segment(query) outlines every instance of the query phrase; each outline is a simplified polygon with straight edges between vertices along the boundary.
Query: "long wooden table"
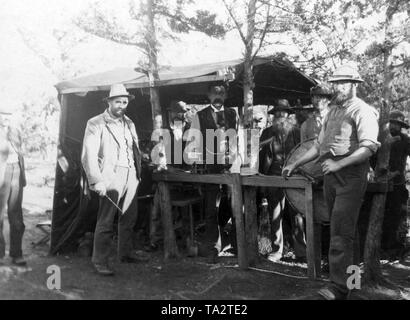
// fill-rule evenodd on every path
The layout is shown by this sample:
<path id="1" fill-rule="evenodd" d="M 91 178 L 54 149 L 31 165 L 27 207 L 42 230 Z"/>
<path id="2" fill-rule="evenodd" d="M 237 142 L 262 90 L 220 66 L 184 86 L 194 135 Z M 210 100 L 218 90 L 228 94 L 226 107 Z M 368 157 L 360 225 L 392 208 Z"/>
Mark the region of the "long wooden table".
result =
<path id="1" fill-rule="evenodd" d="M 174 173 L 164 171 L 153 174 L 153 180 L 158 182 L 158 188 L 154 198 L 154 206 L 160 207 L 164 231 L 164 253 L 166 259 L 179 256 L 173 226 L 171 202 L 169 184 L 183 182 L 197 184 L 219 184 L 230 185 L 232 189 L 231 205 L 236 225 L 236 229 L 238 256 L 238 264 L 241 269 L 246 269 L 255 264 L 258 256 L 256 187 L 268 187 L 300 189 L 304 190 L 306 229 L 308 277 L 314 279 L 320 275 L 321 263 L 321 255 L 320 222 L 314 221 L 313 208 L 313 186 L 312 182 L 302 177 L 292 177 L 285 179 L 280 176 L 265 176 L 261 175 L 247 176 L 242 176 L 238 174 L 197 174 L 185 172 Z M 370 192 L 385 192 L 387 187 L 383 185 L 368 184 Z"/>

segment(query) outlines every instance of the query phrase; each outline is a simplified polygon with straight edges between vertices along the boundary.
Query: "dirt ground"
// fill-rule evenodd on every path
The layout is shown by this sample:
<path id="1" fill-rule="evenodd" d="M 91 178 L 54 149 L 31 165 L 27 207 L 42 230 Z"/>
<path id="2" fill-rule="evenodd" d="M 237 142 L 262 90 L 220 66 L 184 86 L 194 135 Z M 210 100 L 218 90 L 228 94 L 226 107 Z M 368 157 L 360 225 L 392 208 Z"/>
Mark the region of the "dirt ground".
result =
<path id="1" fill-rule="evenodd" d="M 137 264 L 115 264 L 116 275 L 112 277 L 102 277 L 94 273 L 90 259 L 74 255 L 48 256 L 48 244 L 34 247 L 32 243 L 37 242 L 43 235 L 35 225 L 39 222 L 49 218 L 47 212 L 52 206 L 52 187 L 50 182 L 55 173 L 52 164 L 36 163 L 30 167 L 27 173 L 29 184 L 26 189 L 23 203 L 26 229 L 24 240 L 24 252 L 28 262 L 28 268 L 13 267 L 9 260 L 5 259 L 5 265 L 0 266 L 0 299 L 17 300 L 25 299 L 68 300 L 118 299 L 195 300 L 307 300 L 318 299 L 317 290 L 328 283 L 327 276 L 322 276 L 319 280 L 313 281 L 306 279 L 306 264 L 280 263 L 274 264 L 266 260 L 261 260 L 256 269 L 244 271 L 237 269 L 235 258 L 220 258 L 217 264 L 208 264 L 206 258 L 190 258 L 182 256 L 181 259 L 164 262 L 162 250 L 152 254 L 149 262 Z M 410 276 L 410 259 L 406 261 L 383 263 L 383 271 L 387 279 L 396 284 L 395 290 L 385 288 L 365 289 L 360 290 L 351 298 L 359 300 L 387 299 L 410 299 L 410 281 L 405 279 Z M 53 264 L 61 269 L 61 290 L 51 290 L 47 289 L 47 268 Z M 4 233 L 8 238 L 8 225 L 6 221 Z M 50 185 L 42 186 L 46 179 Z"/>

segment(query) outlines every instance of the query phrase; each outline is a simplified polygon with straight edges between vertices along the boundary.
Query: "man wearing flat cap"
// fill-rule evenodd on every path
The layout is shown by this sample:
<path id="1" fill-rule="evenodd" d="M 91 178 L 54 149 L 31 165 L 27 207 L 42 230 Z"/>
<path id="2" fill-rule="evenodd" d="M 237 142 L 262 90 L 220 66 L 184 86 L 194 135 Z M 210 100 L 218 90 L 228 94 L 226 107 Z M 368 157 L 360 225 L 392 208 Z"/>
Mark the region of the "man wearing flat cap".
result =
<path id="1" fill-rule="evenodd" d="M 367 185 L 367 176 L 369 169 L 369 158 L 376 152 L 380 145 L 378 141 L 378 112 L 356 96 L 358 83 L 363 82 L 356 68 L 350 65 L 343 65 L 337 69 L 329 80 L 333 85 L 335 96 L 331 107 L 323 122 L 322 128 L 316 143 L 298 160 L 284 168 L 283 175 L 288 178 L 299 166 L 316 159 L 321 163 L 324 175 L 324 194 L 330 219 L 330 237 L 329 264 L 331 285 L 319 291 L 320 296 L 327 300 L 339 300 L 348 298 L 351 289 L 347 287 L 348 267 L 359 262 L 354 260 L 358 255 L 358 230 L 357 222 L 361 206 Z"/>
<path id="2" fill-rule="evenodd" d="M 332 91 L 327 85 L 322 84 L 311 88 L 310 95 L 311 93 L 312 106 L 309 107 L 310 114 L 308 118 L 301 126 L 301 142 L 302 142 L 318 137 L 321 129 L 323 120 L 328 111 L 329 104 L 331 100 L 332 96 Z"/>
<path id="3" fill-rule="evenodd" d="M 111 86 L 109 97 L 103 99 L 109 106 L 104 112 L 88 121 L 84 136 L 82 156 L 82 164 L 86 174 L 90 188 L 100 196 L 94 240 L 92 261 L 97 272 L 102 275 L 113 275 L 114 271 L 108 263 L 113 235 L 114 219 L 118 210 L 119 214 L 118 225 L 118 257 L 121 262 L 138 262 L 142 260 L 133 250 L 132 243 L 132 235 L 137 216 L 137 199 L 136 195 L 141 175 L 141 154 L 139 149 L 138 138 L 134 123 L 125 114 L 129 101 L 135 97 L 129 94 L 123 84 L 116 84 Z"/>
<path id="4" fill-rule="evenodd" d="M 287 99 L 278 99 L 273 109 L 267 112 L 274 115 L 272 126 L 265 129 L 262 133 L 260 139 L 262 146 L 259 155 L 260 166 L 259 167 L 259 172 L 265 175 L 280 175 L 285 161 L 291 151 L 300 141 L 300 131 L 288 118 L 289 114 L 294 113 Z M 260 188 L 259 198 L 266 198 L 268 201 L 268 209 L 271 216 L 272 247 L 272 251 L 267 257 L 270 261 L 275 262 L 279 261 L 282 257 L 284 245 L 284 241 L 282 223 L 282 219 L 285 207 L 285 198 L 283 190 L 279 188 Z M 269 144 L 264 142 L 269 140 Z"/>
<path id="5" fill-rule="evenodd" d="M 22 241 L 25 228 L 22 209 L 23 189 L 26 184 L 24 161 L 22 153 L 22 140 L 20 131 L 15 126 L 11 124 L 10 118 L 12 114 L 10 111 L 1 108 L 0 113 L 0 266 L 5 255 L 5 240 L 3 234 L 3 222 L 7 213 L 10 229 L 10 243 L 9 254 L 14 265 L 25 266 L 26 262 L 23 257 L 22 248 Z"/>
<path id="6" fill-rule="evenodd" d="M 409 195 L 406 185 L 405 171 L 407 159 L 410 155 L 410 140 L 409 136 L 402 132 L 402 129 L 409 129 L 409 124 L 402 111 L 394 110 L 390 112 L 389 121 L 389 129 L 394 141 L 391 145 L 389 167 L 390 174 L 389 175 L 393 183 L 393 190 L 387 193 L 385 215 L 383 221 L 381 248 L 387 254 L 387 258 L 392 260 L 401 259 L 405 253 L 405 237 L 400 235 L 400 223 L 406 218 L 406 210 L 402 207 L 406 208 Z"/>

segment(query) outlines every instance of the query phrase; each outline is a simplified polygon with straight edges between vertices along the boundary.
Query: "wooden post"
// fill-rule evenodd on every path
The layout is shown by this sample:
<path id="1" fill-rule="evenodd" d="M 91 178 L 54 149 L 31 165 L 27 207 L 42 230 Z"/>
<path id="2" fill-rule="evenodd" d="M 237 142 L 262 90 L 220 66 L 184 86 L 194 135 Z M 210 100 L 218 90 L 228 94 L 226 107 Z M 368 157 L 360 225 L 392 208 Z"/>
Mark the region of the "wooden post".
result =
<path id="1" fill-rule="evenodd" d="M 56 161 L 55 180 L 54 190 L 53 205 L 53 216 L 51 228 L 49 254 L 56 254 L 56 248 L 59 239 L 55 239 L 55 218 L 54 214 L 62 198 L 58 191 L 63 183 L 61 170 L 58 169 L 59 163 L 60 152 L 63 153 L 60 146 L 65 144 L 65 140 L 67 128 L 67 121 L 69 109 L 68 108 L 68 97 L 66 94 L 62 94 L 60 100 L 60 114 L 59 131 L 59 135 L 57 149 L 57 157 Z"/>
<path id="2" fill-rule="evenodd" d="M 244 189 L 245 223 L 245 230 L 247 249 L 247 253 L 249 261 L 249 266 L 255 266 L 258 260 L 258 242 L 257 235 L 258 231 L 257 222 L 257 215 L 256 192 L 256 187 L 245 187 Z"/>
<path id="3" fill-rule="evenodd" d="M 162 221 L 164 234 L 164 255 L 166 261 L 171 258 L 175 258 L 179 257 L 178 249 L 177 247 L 174 229 L 173 224 L 173 219 L 171 203 L 169 188 L 167 183 L 161 181 L 158 184 L 158 196 L 155 197 L 154 201 L 159 201 L 159 203 L 161 210 Z"/>
<path id="4" fill-rule="evenodd" d="M 243 203 L 241 182 L 240 180 L 241 178 L 239 174 L 232 174 L 232 194 L 231 203 L 233 214 L 235 218 L 236 224 L 237 242 L 238 252 L 238 264 L 241 269 L 247 269 L 249 266 L 247 254 L 247 247 L 245 239 L 245 235 L 243 213 Z"/>
<path id="5" fill-rule="evenodd" d="M 316 274 L 318 277 L 321 273 L 321 269 L 322 251 L 322 247 L 321 243 L 322 239 L 322 224 L 319 222 L 314 222 L 314 234 L 315 260 L 315 264 Z"/>
<path id="6" fill-rule="evenodd" d="M 319 270 L 317 269 L 316 262 L 316 254 L 317 254 L 315 246 L 315 226 L 313 214 L 313 189 L 312 184 L 307 182 L 306 184 L 305 191 L 306 224 L 307 240 L 307 251 L 308 273 L 308 278 L 315 279 L 318 275 Z"/>

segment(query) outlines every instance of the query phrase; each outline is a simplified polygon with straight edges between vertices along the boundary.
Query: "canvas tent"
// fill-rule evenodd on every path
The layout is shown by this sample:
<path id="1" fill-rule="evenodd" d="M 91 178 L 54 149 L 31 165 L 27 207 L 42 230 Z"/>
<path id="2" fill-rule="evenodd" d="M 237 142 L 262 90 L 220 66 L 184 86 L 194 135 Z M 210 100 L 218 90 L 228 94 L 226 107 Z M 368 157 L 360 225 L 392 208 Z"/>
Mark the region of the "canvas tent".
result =
<path id="1" fill-rule="evenodd" d="M 132 69 L 120 68 L 114 70 L 61 82 L 56 85 L 61 106 L 59 141 L 53 209 L 50 253 L 54 254 L 72 251 L 76 249 L 79 239 L 88 231 L 92 232 L 95 225 L 98 200 L 94 195 L 88 194 L 80 160 L 83 136 L 88 119 L 104 111 L 106 106 L 102 100 L 107 96 L 111 84 L 123 83 L 136 98 L 128 107 L 127 114 L 135 123 L 142 148 L 149 145 L 152 129 L 152 119 L 149 95 L 149 87 L 153 85 L 145 74 Z M 226 106 L 241 108 L 243 99 L 241 80 L 243 61 L 239 60 L 183 67 L 162 67 L 159 72 L 160 80 L 154 84 L 160 88 L 161 105 L 165 124 L 167 123 L 166 110 L 172 100 L 181 100 L 191 104 L 207 104 L 206 91 L 209 84 L 227 82 L 229 86 Z M 310 99 L 309 92 L 315 81 L 302 73 L 288 60 L 280 56 L 256 57 L 254 64 L 255 83 L 254 94 L 254 104 L 273 105 L 276 98 L 287 98 L 293 104 L 298 99 L 307 104 Z M 139 192 L 139 197 L 151 193 L 151 173 L 146 169 Z M 144 207 L 139 213 L 143 216 L 149 214 Z"/>

